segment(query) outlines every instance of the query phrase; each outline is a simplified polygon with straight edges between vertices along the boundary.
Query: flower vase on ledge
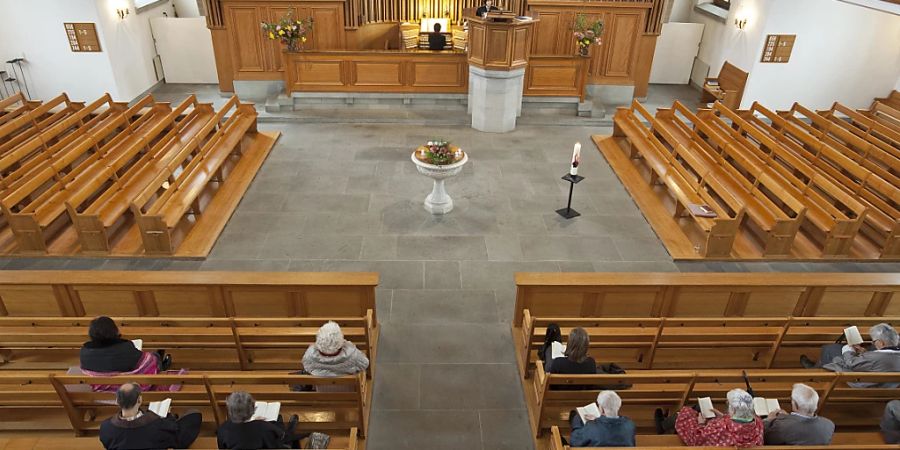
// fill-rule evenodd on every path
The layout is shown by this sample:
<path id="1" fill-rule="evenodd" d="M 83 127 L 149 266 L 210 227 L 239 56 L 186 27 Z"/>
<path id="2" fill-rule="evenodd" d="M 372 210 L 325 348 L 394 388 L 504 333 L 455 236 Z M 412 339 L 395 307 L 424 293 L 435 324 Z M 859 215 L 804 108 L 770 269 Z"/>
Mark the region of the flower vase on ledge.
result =
<path id="1" fill-rule="evenodd" d="M 585 46 L 579 45 L 578 48 L 578 56 L 585 57 L 585 58 L 590 57 L 590 46 Z"/>
<path id="2" fill-rule="evenodd" d="M 287 43 L 287 48 L 289 52 L 297 52 L 302 50 L 302 48 L 300 44 L 299 45 L 299 41 L 295 40 L 296 41 L 291 41 Z"/>

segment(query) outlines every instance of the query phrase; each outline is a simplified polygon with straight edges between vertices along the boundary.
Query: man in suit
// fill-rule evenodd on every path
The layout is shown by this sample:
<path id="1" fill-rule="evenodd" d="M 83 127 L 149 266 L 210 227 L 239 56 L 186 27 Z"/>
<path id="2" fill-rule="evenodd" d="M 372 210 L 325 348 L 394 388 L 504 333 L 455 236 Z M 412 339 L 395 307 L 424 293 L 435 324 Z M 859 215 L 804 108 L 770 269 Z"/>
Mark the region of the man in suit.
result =
<path id="1" fill-rule="evenodd" d="M 791 396 L 792 412 L 776 411 L 769 415 L 764 422 L 764 440 L 766 445 L 830 445 L 835 427 L 833 422 L 828 419 L 816 415 L 819 398 L 818 393 L 812 388 L 804 384 L 797 383 L 793 387 Z"/>
<path id="2" fill-rule="evenodd" d="M 880 323 L 870 328 L 869 332 L 872 342 L 872 349 L 859 345 L 854 346 L 835 344 L 823 346 L 819 366 L 829 371 L 842 372 L 900 372 L 900 336 L 892 326 L 886 323 Z M 850 386 L 856 388 L 874 387 L 881 388 L 893 388 L 900 387 L 900 382 L 871 383 L 863 382 L 850 382 Z M 803 354 L 800 363 L 807 368 L 811 368 L 817 366 Z"/>
<path id="3" fill-rule="evenodd" d="M 165 449 L 174 448 L 188 448 L 198 436 L 203 419 L 199 412 L 189 412 L 179 419 L 172 416 L 163 418 L 151 411 L 141 411 L 142 401 L 140 386 L 136 383 L 126 383 L 119 388 L 116 394 L 116 402 L 120 409 L 119 413 L 101 424 L 99 437 L 101 442 L 107 450 Z"/>
<path id="4" fill-rule="evenodd" d="M 493 6 L 493 0 L 485 0 L 484 4 L 476 10 L 476 15 L 479 17 L 483 17 L 489 12 L 493 12 L 500 11 L 500 9 Z"/>
<path id="5" fill-rule="evenodd" d="M 887 404 L 881 424 L 881 429 L 886 443 L 893 444 L 900 444 L 900 400 L 893 400 Z"/>
<path id="6" fill-rule="evenodd" d="M 429 49 L 432 50 L 438 50 L 436 51 L 444 50 L 446 45 L 446 38 L 441 32 L 442 27 L 441 27 L 440 23 L 435 23 L 433 28 L 434 32 L 429 34 Z"/>

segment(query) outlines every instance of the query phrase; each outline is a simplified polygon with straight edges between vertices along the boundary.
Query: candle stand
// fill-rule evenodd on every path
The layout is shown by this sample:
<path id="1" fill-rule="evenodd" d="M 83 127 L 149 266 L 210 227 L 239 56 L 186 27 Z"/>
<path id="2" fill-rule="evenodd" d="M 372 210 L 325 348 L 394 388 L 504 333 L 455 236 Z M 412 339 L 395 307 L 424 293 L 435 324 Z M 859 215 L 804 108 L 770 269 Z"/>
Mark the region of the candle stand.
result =
<path id="1" fill-rule="evenodd" d="M 581 214 L 571 208 L 573 192 L 574 185 L 582 181 L 585 177 L 577 175 L 566 174 L 562 179 L 571 183 L 570 184 L 567 206 L 568 207 L 556 210 L 556 213 L 567 219 L 569 219 L 580 216 Z"/>

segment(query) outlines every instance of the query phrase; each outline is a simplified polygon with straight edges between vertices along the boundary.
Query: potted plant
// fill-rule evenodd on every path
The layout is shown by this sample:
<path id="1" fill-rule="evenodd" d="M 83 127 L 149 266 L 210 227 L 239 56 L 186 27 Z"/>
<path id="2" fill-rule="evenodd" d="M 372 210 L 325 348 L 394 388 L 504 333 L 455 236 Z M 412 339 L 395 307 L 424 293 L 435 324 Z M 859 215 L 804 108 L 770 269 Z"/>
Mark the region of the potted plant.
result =
<path id="1" fill-rule="evenodd" d="M 277 40 L 286 46 L 289 51 L 294 52 L 301 50 L 303 45 L 307 40 L 307 36 L 313 27 L 313 20 L 311 16 L 305 19 L 294 19 L 294 9 L 292 8 L 277 22 L 263 22 L 261 26 L 265 37 L 270 40 Z"/>
<path id="2" fill-rule="evenodd" d="M 589 24 L 587 17 L 583 14 L 577 14 L 575 20 L 574 31 L 574 35 L 578 49 L 578 54 L 583 57 L 587 57 L 590 55 L 589 50 L 592 45 L 601 45 L 602 41 L 601 37 L 604 25 L 601 19 Z"/>

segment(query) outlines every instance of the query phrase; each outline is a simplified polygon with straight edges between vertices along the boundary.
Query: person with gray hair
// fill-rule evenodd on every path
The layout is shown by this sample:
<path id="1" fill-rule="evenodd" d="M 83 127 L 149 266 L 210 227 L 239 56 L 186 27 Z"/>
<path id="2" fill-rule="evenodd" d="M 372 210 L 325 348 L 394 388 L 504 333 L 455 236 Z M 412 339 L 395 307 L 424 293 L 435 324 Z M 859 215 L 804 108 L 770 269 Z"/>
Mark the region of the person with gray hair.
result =
<path id="1" fill-rule="evenodd" d="M 816 415 L 819 400 L 819 396 L 815 389 L 802 383 L 798 383 L 793 386 L 791 396 L 792 410 L 790 414 L 780 410 L 771 413 L 764 422 L 764 439 L 766 445 L 830 445 L 835 427 L 834 423 L 828 419 Z"/>
<path id="2" fill-rule="evenodd" d="M 890 324 L 881 323 L 870 327 L 869 332 L 872 342 L 871 348 L 861 345 L 851 345 L 831 344 L 823 347 L 818 365 L 827 370 L 838 372 L 900 372 L 900 337 L 897 332 Z M 880 383 L 858 382 L 847 383 L 852 387 L 859 388 L 873 387 L 882 388 L 893 388 L 900 387 L 900 381 Z M 805 355 L 801 355 L 801 364 L 806 368 L 813 368 L 818 366 Z"/>
<path id="3" fill-rule="evenodd" d="M 891 400 L 886 406 L 883 418 L 881 422 L 881 430 L 886 443 L 891 444 L 900 444 L 900 400 Z"/>
<path id="4" fill-rule="evenodd" d="M 136 383 L 125 383 L 119 387 L 116 393 L 116 402 L 121 411 L 115 416 L 101 423 L 99 438 L 106 450 L 122 450 L 188 448 L 194 442 L 199 434 L 202 422 L 201 412 L 189 411 L 179 418 L 172 415 L 161 417 L 149 410 L 140 410 L 143 403 L 140 386 Z"/>
<path id="5" fill-rule="evenodd" d="M 631 419 L 618 414 L 622 401 L 616 392 L 606 390 L 600 392 L 597 398 L 597 404 L 601 414 L 600 417 L 585 416 L 588 423 L 584 423 L 577 412 L 570 413 L 570 420 L 572 431 L 569 444 L 573 447 L 635 447 L 635 425 Z"/>
<path id="6" fill-rule="evenodd" d="M 750 394 L 741 389 L 733 389 L 727 393 L 728 409 L 728 414 L 724 414 L 714 409 L 715 417 L 708 419 L 695 408 L 685 406 L 677 414 L 675 428 L 678 435 L 686 446 L 713 446 L 740 447 L 763 446 L 763 424 L 761 419 L 755 415 Z"/>
<path id="7" fill-rule="evenodd" d="M 351 342 L 345 339 L 340 327 L 336 322 L 329 321 L 318 329 L 315 343 L 309 346 L 302 359 L 303 369 L 311 375 L 323 377 L 335 377 L 355 374 L 368 369 L 369 359 Z"/>
<path id="8" fill-rule="evenodd" d="M 297 448 L 295 446 L 303 436 L 294 434 L 294 430 L 299 420 L 298 416 L 292 415 L 290 423 L 286 428 L 280 414 L 276 421 L 268 422 L 262 418 L 254 417 L 256 401 L 249 393 L 241 391 L 235 391 L 226 398 L 226 405 L 228 413 L 228 420 L 217 429 L 218 449 L 272 449 Z"/>

